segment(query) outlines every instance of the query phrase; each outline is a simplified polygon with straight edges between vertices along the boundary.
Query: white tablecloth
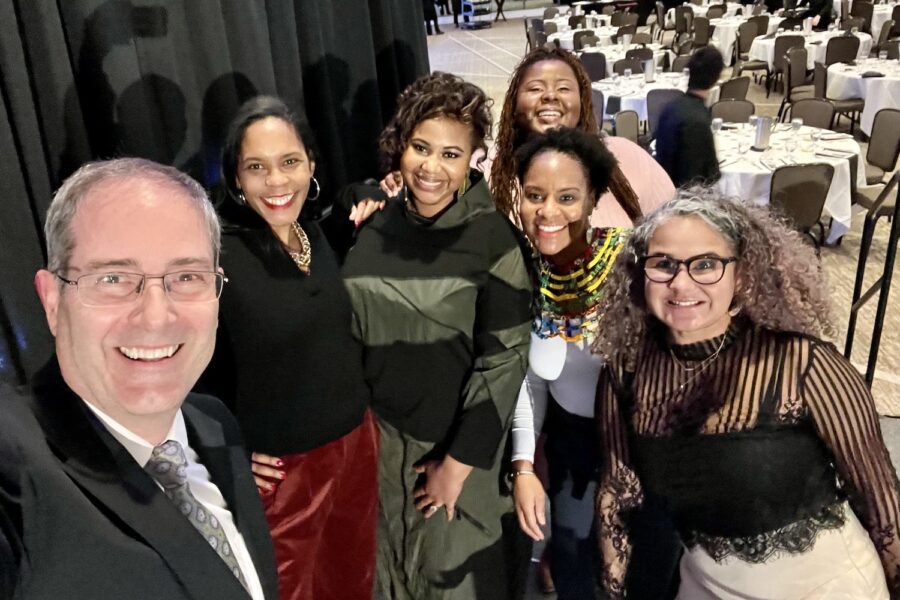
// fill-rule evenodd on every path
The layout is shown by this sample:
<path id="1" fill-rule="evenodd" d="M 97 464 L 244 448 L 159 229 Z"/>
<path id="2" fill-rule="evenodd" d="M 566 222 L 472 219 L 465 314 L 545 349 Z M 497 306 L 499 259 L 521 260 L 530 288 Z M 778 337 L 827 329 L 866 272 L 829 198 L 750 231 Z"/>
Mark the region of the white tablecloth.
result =
<path id="1" fill-rule="evenodd" d="M 871 135 L 873 120 L 878 111 L 884 108 L 900 108 L 900 64 L 897 60 L 882 61 L 878 59 L 865 59 L 858 62 L 856 66 L 841 64 L 832 65 L 828 70 L 826 96 L 833 99 L 862 98 L 866 101 L 860 122 L 860 127 L 867 135 Z M 862 78 L 861 74 L 869 71 L 882 73 L 885 77 L 876 77 Z"/>
<path id="2" fill-rule="evenodd" d="M 739 16 L 720 18 L 709 21 L 715 28 L 712 36 L 710 40 L 710 45 L 716 47 L 722 54 L 725 59 L 726 64 L 730 64 L 733 57 L 733 49 L 736 38 L 736 34 L 740 26 L 749 19 L 749 17 Z M 776 16 L 769 16 L 769 23 L 767 32 L 763 35 L 774 33 L 783 19 Z"/>
<path id="3" fill-rule="evenodd" d="M 770 148 L 763 153 L 751 149 L 740 155 L 738 142 L 742 140 L 749 146 L 753 144 L 755 133 L 747 124 L 740 124 L 716 134 L 717 155 L 720 161 L 721 178 L 718 183 L 719 188 L 726 194 L 738 196 L 747 201 L 768 205 L 772 175 L 775 169 L 786 164 L 828 163 L 834 165 L 834 176 L 823 208 L 834 220 L 830 240 L 838 238 L 849 229 L 852 217 L 850 191 L 850 165 L 849 158 L 853 155 L 860 156 L 860 146 L 851 136 L 805 126 L 795 135 L 788 124 L 779 124 L 770 136 Z M 785 142 L 791 136 L 798 138 L 798 147 L 791 157 L 784 148 Z M 865 171 L 863 157 L 857 159 L 857 182 L 865 182 Z M 811 141 L 810 134 L 814 129 L 826 137 L 815 143 Z M 819 155 L 820 151 L 828 154 L 833 148 L 835 156 Z"/>
<path id="4" fill-rule="evenodd" d="M 808 34 L 802 34 L 798 32 L 785 32 L 784 35 L 803 35 L 807 52 L 807 69 L 812 70 L 816 61 L 824 64 L 827 40 L 844 33 L 839 31 L 830 31 L 826 32 L 815 32 Z M 752 60 L 765 60 L 771 69 L 773 65 L 775 38 L 763 37 L 758 37 L 753 40 L 748 56 Z M 872 46 L 872 36 L 862 32 L 855 34 L 860 40 L 858 57 L 862 58 L 868 55 Z"/>
<path id="5" fill-rule="evenodd" d="M 611 16 L 607 15 L 598 15 L 586 15 L 586 23 L 589 28 L 608 26 L 611 21 Z M 568 29 L 569 21 L 569 16 L 559 16 L 552 19 L 545 19 L 544 24 L 552 23 L 556 25 L 559 31 L 566 29 Z"/>
<path id="6" fill-rule="evenodd" d="M 633 75 L 629 78 L 621 77 L 615 82 L 610 78 L 592 83 L 592 87 L 602 92 L 604 96 L 604 114 L 611 117 L 617 112 L 607 112 L 610 97 L 615 96 L 620 98 L 619 111 L 630 110 L 637 112 L 639 120 L 647 121 L 647 93 L 653 89 L 678 89 L 684 92 L 687 88 L 687 82 L 680 74 L 670 73 L 657 73 L 655 83 L 645 83 L 643 74 Z M 719 96 L 719 85 L 712 87 L 706 102 L 708 107 L 717 101 Z"/>
<path id="7" fill-rule="evenodd" d="M 690 6 L 695 17 L 706 17 L 709 7 L 712 5 L 721 3 L 717 3 L 700 5 L 686 4 Z M 728 2 L 726 5 L 726 11 L 725 16 L 732 16 L 736 15 L 742 11 L 742 6 L 740 3 Z M 675 25 L 675 8 L 669 8 L 666 13 L 666 25 L 670 27 Z"/>
<path id="8" fill-rule="evenodd" d="M 616 33 L 619 27 L 613 27 L 607 26 L 598 28 L 561 31 L 548 35 L 548 41 L 551 42 L 558 40 L 561 48 L 568 50 L 574 50 L 574 34 L 578 31 L 592 31 L 599 39 L 600 45 L 608 45 L 612 43 L 612 38 Z"/>
<path id="9" fill-rule="evenodd" d="M 584 53 L 603 53 L 606 60 L 606 71 L 611 74 L 615 62 L 624 58 L 627 50 L 623 44 L 611 44 L 606 46 L 596 47 L 588 47 L 583 50 Z M 650 44 L 646 46 L 653 50 L 654 58 L 657 67 L 657 72 L 660 72 L 665 58 L 666 52 L 659 44 Z M 637 48 L 640 46 L 632 44 L 629 48 Z"/>
<path id="10" fill-rule="evenodd" d="M 895 6 L 900 5 L 899 3 L 885 5 L 879 4 L 874 7 L 871 25 L 871 33 L 873 37 L 877 39 L 880 34 L 883 23 L 891 18 L 892 11 Z"/>

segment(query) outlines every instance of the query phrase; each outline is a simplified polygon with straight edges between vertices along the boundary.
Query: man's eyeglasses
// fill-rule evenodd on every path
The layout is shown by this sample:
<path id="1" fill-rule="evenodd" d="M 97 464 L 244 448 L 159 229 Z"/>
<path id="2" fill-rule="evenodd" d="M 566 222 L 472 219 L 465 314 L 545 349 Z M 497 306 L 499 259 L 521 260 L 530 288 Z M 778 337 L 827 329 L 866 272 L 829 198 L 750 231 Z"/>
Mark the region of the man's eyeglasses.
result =
<path id="1" fill-rule="evenodd" d="M 698 284 L 706 285 L 715 284 L 723 278 L 727 264 L 738 261 L 737 257 L 722 257 L 703 255 L 680 260 L 666 255 L 645 256 L 640 259 L 645 275 L 649 280 L 658 283 L 667 283 L 673 281 L 684 264 L 690 278 Z"/>
<path id="2" fill-rule="evenodd" d="M 185 303 L 202 303 L 215 301 L 219 298 L 227 278 L 221 273 L 209 271 L 179 271 L 158 275 L 122 272 L 94 273 L 82 275 L 74 280 L 69 280 L 55 272 L 56 277 L 66 284 L 75 287 L 80 301 L 83 305 L 91 307 L 98 306 L 124 305 L 133 302 L 145 291 L 147 279 L 161 279 L 167 297 L 174 302 Z"/>

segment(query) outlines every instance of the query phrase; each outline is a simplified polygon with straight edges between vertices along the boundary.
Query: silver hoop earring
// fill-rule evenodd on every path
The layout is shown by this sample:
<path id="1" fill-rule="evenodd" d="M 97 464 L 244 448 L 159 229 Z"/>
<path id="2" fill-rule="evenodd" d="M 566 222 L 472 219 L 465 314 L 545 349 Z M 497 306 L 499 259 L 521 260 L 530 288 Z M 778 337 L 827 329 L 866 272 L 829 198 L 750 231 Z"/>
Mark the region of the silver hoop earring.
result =
<path id="1" fill-rule="evenodd" d="M 246 199 L 242 191 L 238 191 L 238 200 L 240 204 L 246 205 L 247 203 Z"/>
<path id="2" fill-rule="evenodd" d="M 313 175 L 310 179 L 310 183 L 315 183 L 316 187 L 316 192 L 315 196 L 310 196 L 308 193 L 306 200 L 313 201 L 317 200 L 321 192 L 320 185 Z"/>

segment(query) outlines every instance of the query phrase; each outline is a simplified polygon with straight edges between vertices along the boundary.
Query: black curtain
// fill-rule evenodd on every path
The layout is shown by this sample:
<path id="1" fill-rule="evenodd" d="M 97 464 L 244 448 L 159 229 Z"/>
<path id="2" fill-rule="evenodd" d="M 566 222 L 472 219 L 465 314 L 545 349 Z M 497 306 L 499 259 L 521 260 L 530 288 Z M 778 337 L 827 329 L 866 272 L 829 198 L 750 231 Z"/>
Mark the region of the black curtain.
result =
<path id="1" fill-rule="evenodd" d="M 0 381 L 23 382 L 48 358 L 53 346 L 32 282 L 35 271 L 45 263 L 42 223 L 54 189 L 82 163 L 94 159 L 128 155 L 144 157 L 180 167 L 211 188 L 219 181 L 219 147 L 226 127 L 239 103 L 257 93 L 275 94 L 307 112 L 322 153 L 316 172 L 326 204 L 340 185 L 378 175 L 375 148 L 376 137 L 395 108 L 395 97 L 406 85 L 429 70 L 420 0 L 45 0 L 7 0 L 0 3 L 0 233 Z"/>

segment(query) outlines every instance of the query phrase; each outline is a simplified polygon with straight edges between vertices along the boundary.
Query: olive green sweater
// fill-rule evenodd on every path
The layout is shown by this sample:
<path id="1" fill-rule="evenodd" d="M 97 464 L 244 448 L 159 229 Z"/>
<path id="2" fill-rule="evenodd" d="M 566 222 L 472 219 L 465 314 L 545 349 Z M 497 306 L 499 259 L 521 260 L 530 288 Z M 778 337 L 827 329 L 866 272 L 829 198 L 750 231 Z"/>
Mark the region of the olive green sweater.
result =
<path id="1" fill-rule="evenodd" d="M 392 202 L 362 230 L 345 263 L 344 274 L 354 309 L 354 330 L 364 345 L 364 373 L 372 391 L 372 404 L 378 416 L 415 439 L 434 443 L 461 462 L 480 468 L 490 468 L 509 428 L 518 391 L 525 373 L 529 339 L 531 287 L 517 230 L 494 207 L 488 188 L 480 173 L 472 171 L 470 189 L 434 219 L 425 219 L 410 211 L 403 202 Z"/>

